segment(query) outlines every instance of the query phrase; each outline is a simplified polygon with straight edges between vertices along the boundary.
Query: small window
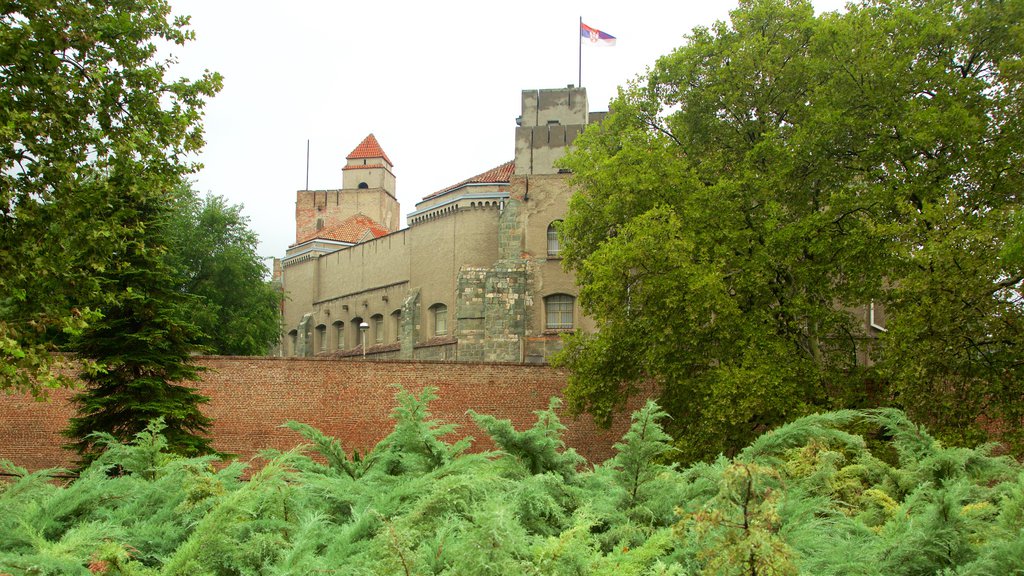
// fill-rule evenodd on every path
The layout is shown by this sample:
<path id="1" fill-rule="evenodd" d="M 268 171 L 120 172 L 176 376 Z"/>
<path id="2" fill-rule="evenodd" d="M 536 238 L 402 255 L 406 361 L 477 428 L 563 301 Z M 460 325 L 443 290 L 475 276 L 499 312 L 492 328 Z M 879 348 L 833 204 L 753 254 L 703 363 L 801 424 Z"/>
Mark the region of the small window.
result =
<path id="1" fill-rule="evenodd" d="M 442 336 L 447 335 L 447 306 L 443 304 L 436 304 L 430 308 L 433 324 L 433 336 Z"/>
<path id="2" fill-rule="evenodd" d="M 354 317 L 350 322 L 350 333 L 354 337 L 353 343 L 354 347 L 358 348 L 362 346 L 366 343 L 365 339 L 367 336 L 363 330 L 361 330 L 360 326 L 363 322 L 362 317 Z"/>
<path id="3" fill-rule="evenodd" d="M 333 325 L 334 330 L 335 346 L 336 350 L 343 350 L 345 347 L 345 337 L 344 330 L 345 326 L 343 322 L 339 321 L 335 321 Z"/>
<path id="4" fill-rule="evenodd" d="M 546 321 L 544 326 L 548 329 L 564 330 L 573 328 L 573 321 L 574 297 L 566 294 L 555 294 L 545 298 Z"/>
<path id="5" fill-rule="evenodd" d="M 325 352 L 327 349 L 327 329 L 326 325 L 321 324 L 316 327 L 316 349 L 320 352 Z"/>
<path id="6" fill-rule="evenodd" d="M 391 321 L 393 332 L 393 342 L 400 342 L 401 324 L 401 314 L 400 310 L 395 310 L 391 315 Z"/>
<path id="7" fill-rule="evenodd" d="M 558 227 L 562 222 L 560 219 L 550 223 L 547 229 L 547 253 L 549 257 L 560 257 L 560 246 L 558 232 Z"/>
<path id="8" fill-rule="evenodd" d="M 384 326 L 383 315 L 378 314 L 371 317 L 371 323 L 373 334 L 373 339 L 374 343 L 379 344 L 384 342 Z"/>
<path id="9" fill-rule="evenodd" d="M 359 189 L 368 189 L 368 184 L 365 182 L 360 182 L 357 187 Z"/>
<path id="10" fill-rule="evenodd" d="M 297 330 L 291 330 L 288 334 L 288 348 L 287 355 L 292 356 L 296 356 L 298 352 L 298 334 Z"/>

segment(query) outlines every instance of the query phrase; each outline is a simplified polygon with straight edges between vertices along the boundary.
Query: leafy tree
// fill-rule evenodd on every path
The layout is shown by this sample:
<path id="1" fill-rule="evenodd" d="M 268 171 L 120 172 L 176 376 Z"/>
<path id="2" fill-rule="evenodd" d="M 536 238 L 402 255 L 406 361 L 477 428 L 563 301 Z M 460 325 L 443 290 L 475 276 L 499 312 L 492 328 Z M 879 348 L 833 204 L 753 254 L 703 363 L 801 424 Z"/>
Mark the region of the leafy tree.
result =
<path id="1" fill-rule="evenodd" d="M 87 463 L 104 448 L 95 434 L 103 433 L 126 441 L 146 429 L 150 422 L 159 418 L 167 428 L 162 431 L 172 451 L 188 456 L 211 454 L 210 440 L 204 437 L 212 421 L 198 409 L 207 399 L 185 383 L 198 380 L 198 369 L 191 360 L 200 332 L 188 320 L 195 298 L 176 289 L 175 271 L 168 263 L 164 229 L 170 216 L 171 205 L 166 198 L 150 190 L 147 186 L 163 186 L 161 178 L 122 178 L 115 174 L 106 183 L 119 193 L 109 195 L 108 205 L 93 209 L 96 216 L 115 223 L 123 233 L 121 244 L 108 261 L 109 267 L 94 276 L 104 295 L 93 304 L 103 314 L 74 338 L 70 346 L 78 355 L 92 361 L 80 375 L 87 388 L 73 397 L 78 412 L 63 434 L 72 439 L 71 445 Z"/>
<path id="2" fill-rule="evenodd" d="M 157 57 L 157 43 L 181 44 L 192 38 L 187 18 L 172 18 L 166 0 L 125 0 L 114 3 L 85 0 L 15 0 L 0 6 L 0 193 L 0 327 L 0 388 L 39 393 L 59 380 L 53 374 L 52 342 L 63 332 L 80 332 L 97 314 L 86 304 L 96 301 L 104 288 L 98 274 L 108 269 L 126 234 L 119 219 L 98 218 L 93 209 L 118 204 L 116 197 L 126 191 L 109 185 L 108 178 L 116 172 L 127 186 L 132 174 L 161 180 L 165 186 L 147 186 L 148 192 L 167 199 L 166 191 L 194 168 L 184 157 L 202 146 L 201 112 L 206 100 L 220 89 L 221 76 L 208 72 L 196 80 L 164 78 L 171 62 Z"/>
<path id="3" fill-rule="evenodd" d="M 210 353 L 229 355 L 263 355 L 278 340 L 280 333 L 280 311 L 281 293 L 266 280 L 268 269 L 256 252 L 258 237 L 248 226 L 248 220 L 241 212 L 241 206 L 228 204 L 222 196 L 197 197 L 191 190 L 186 190 L 176 207 L 169 227 L 170 243 L 168 254 L 182 278 L 181 290 L 198 297 L 191 311 L 191 321 L 205 334 L 198 342 Z"/>
<path id="4" fill-rule="evenodd" d="M 1024 394 L 1024 310 L 1021 306 L 1022 260 L 999 256 L 1020 202 L 1022 9 L 1021 2 L 868 1 L 850 6 L 848 13 L 815 15 L 810 2 L 799 0 L 749 0 L 732 12 L 729 21 L 694 30 L 685 44 L 620 91 L 605 122 L 587 130 L 564 161 L 579 190 L 560 229 L 566 265 L 577 273 L 582 308 L 598 321 L 599 333 L 569 336 L 560 360 L 573 370 L 566 396 L 569 406 L 606 422 L 639 382 L 653 381 L 660 387 L 660 403 L 673 418 L 669 427 L 684 461 L 734 453 L 768 428 L 817 410 L 895 402 L 947 439 L 971 443 L 985 437 L 982 420 L 998 421 L 1018 433 Z M 890 331 L 872 340 L 859 313 L 874 303 L 887 309 Z"/>

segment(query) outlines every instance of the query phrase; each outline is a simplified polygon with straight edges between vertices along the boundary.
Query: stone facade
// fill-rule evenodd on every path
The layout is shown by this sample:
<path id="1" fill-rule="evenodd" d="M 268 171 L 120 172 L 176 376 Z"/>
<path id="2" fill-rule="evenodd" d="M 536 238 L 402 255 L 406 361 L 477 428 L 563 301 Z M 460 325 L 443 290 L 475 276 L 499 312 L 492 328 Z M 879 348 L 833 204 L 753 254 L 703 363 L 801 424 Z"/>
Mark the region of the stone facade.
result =
<path id="1" fill-rule="evenodd" d="M 280 354 L 288 356 L 330 355 L 359 358 L 485 362 L 542 363 L 560 348 L 560 333 L 581 328 L 593 331 L 593 323 L 580 314 L 573 277 L 562 270 L 556 243 L 548 233 L 564 215 L 571 192 L 566 175 L 553 166 L 586 126 L 603 115 L 589 113 L 585 88 L 523 91 L 521 116 L 517 119 L 514 160 L 425 197 L 408 216 L 409 226 L 399 231 L 393 228 L 399 210 L 391 161 L 371 134 L 347 158 L 341 190 L 298 191 L 296 205 L 296 240 L 281 263 L 281 283 L 286 293 Z"/>

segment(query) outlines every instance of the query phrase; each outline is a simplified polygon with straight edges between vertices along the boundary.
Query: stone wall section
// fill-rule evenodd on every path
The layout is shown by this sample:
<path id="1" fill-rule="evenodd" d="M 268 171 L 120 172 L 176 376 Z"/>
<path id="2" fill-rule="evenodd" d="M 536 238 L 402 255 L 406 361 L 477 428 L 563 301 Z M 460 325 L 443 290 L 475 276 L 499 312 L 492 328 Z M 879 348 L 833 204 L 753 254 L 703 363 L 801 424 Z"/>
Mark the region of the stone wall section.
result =
<path id="1" fill-rule="evenodd" d="M 471 362 L 483 362 L 485 357 L 484 346 L 486 336 L 485 327 L 485 314 L 486 286 L 489 268 L 463 267 L 459 273 L 456 284 L 456 326 L 459 356 L 462 361 Z"/>
<path id="2" fill-rule="evenodd" d="M 520 362 L 523 354 L 523 338 L 525 334 L 526 309 L 527 271 L 525 262 L 518 260 L 498 262 L 487 274 L 485 289 L 484 354 L 484 362 Z"/>
<path id="3" fill-rule="evenodd" d="M 400 353 L 399 357 L 402 359 L 414 359 L 414 345 L 416 336 L 420 329 L 422 315 L 422 311 L 420 301 L 420 290 L 417 288 L 413 288 L 402 303 L 401 313 L 399 341 L 400 341 Z"/>
<path id="4" fill-rule="evenodd" d="M 215 420 L 212 433 L 214 447 L 249 461 L 263 448 L 287 450 L 303 443 L 302 437 L 280 425 L 290 420 L 302 421 L 338 438 L 348 452 L 369 450 L 392 429 L 391 411 L 395 406 L 396 384 L 418 394 L 427 386 L 437 387 L 439 398 L 431 407 L 434 419 L 460 425 L 456 437 L 474 436 L 473 451 L 493 449 L 493 445 L 465 413 L 470 410 L 511 420 L 519 430 L 533 425 L 535 411 L 546 409 L 550 398 L 561 395 L 567 381 L 567 371 L 550 367 L 491 363 L 440 363 L 415 361 L 365 362 L 320 358 L 216 357 L 199 357 L 198 362 L 207 368 L 197 388 L 212 399 L 202 410 Z M 49 401 L 36 401 L 22 394 L 0 395 L 0 457 L 32 470 L 72 465 L 75 455 L 60 448 L 64 441 L 60 435 L 73 411 L 69 402 L 72 390 L 52 390 Z M 588 416 L 574 418 L 564 415 L 565 443 L 593 462 L 602 462 L 614 454 L 612 447 L 629 427 L 628 415 L 619 416 L 608 431 L 596 427 Z M 637 409 L 643 399 L 633 399 L 629 409 Z"/>

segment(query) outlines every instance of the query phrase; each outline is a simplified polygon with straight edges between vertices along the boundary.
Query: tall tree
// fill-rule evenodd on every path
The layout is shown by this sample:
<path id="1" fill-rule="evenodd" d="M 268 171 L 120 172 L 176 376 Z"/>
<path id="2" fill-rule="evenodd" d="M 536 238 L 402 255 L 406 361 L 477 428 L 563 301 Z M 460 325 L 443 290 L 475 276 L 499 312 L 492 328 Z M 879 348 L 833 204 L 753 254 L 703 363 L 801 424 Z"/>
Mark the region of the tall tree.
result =
<path id="1" fill-rule="evenodd" d="M 0 337 L 0 388 L 40 393 L 58 381 L 51 370 L 54 359 L 51 353 L 55 334 L 81 331 L 97 314 L 84 303 L 96 301 L 104 288 L 100 274 L 109 269 L 128 236 L 119 218 L 97 217 L 96 211 L 118 205 L 125 190 L 111 186 L 110 175 L 117 173 L 120 182 L 133 186 L 134 175 L 146 173 L 148 180 L 160 179 L 165 185 L 145 185 L 145 193 L 167 198 L 167 190 L 195 168 L 184 156 L 202 146 L 201 112 L 206 100 L 220 89 L 221 76 L 208 72 L 196 80 L 164 78 L 172 61 L 158 58 L 157 43 L 182 44 L 193 37 L 185 17 L 172 18 L 166 0 L 120 0 L 114 3 L 89 0 L 13 0 L 0 4 L 0 215 Z"/>
<path id="2" fill-rule="evenodd" d="M 268 269 L 257 253 L 258 236 L 248 227 L 248 220 L 241 212 L 241 206 L 231 205 L 222 197 L 212 195 L 201 198 L 188 189 L 176 207 L 170 226 L 170 259 L 181 277 L 181 290 L 198 297 L 191 310 L 191 321 L 205 334 L 198 341 L 210 353 L 229 355 L 264 355 L 280 336 L 280 306 L 282 295 L 267 279 Z"/>
<path id="3" fill-rule="evenodd" d="M 581 304 L 599 322 L 599 333 L 570 336 L 561 358 L 573 371 L 567 395 L 571 407 L 607 419 L 640 380 L 656 380 L 684 458 L 703 458 L 736 449 L 770 426 L 822 408 L 896 402 L 950 440 L 977 440 L 985 435 L 978 419 L 988 417 L 1019 429 L 1024 383 L 1024 311 L 1020 307 L 1021 262 L 999 257 L 1022 186 L 1020 105 L 1023 2 L 869 1 L 850 6 L 848 13 L 816 16 L 806 0 L 743 1 L 727 21 L 693 31 L 688 42 L 618 93 L 606 122 L 585 132 L 565 161 L 579 188 L 562 227 L 565 263 L 577 272 Z M 855 313 L 875 302 L 889 310 L 889 332 L 872 342 Z"/>
<path id="4" fill-rule="evenodd" d="M 111 188 L 107 205 L 94 208 L 94 216 L 114 223 L 122 233 L 118 249 L 112 253 L 104 270 L 94 276 L 103 295 L 92 304 L 102 314 L 71 341 L 71 348 L 80 356 L 89 360 L 89 366 L 80 375 L 87 388 L 72 398 L 78 410 L 63 433 L 73 441 L 69 446 L 78 451 L 86 465 L 105 448 L 95 433 L 105 433 L 124 441 L 145 430 L 152 421 L 162 418 L 170 451 L 190 457 L 214 452 L 205 434 L 212 421 L 200 412 L 199 405 L 208 401 L 188 384 L 198 379 L 198 369 L 191 360 L 201 333 L 189 320 L 198 298 L 178 289 L 179 278 L 168 257 L 168 229 L 173 203 L 150 187 L 167 186 L 160 176 L 115 173 L 104 183 Z"/>

